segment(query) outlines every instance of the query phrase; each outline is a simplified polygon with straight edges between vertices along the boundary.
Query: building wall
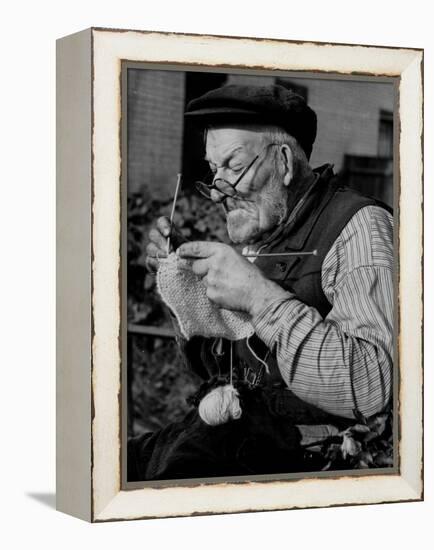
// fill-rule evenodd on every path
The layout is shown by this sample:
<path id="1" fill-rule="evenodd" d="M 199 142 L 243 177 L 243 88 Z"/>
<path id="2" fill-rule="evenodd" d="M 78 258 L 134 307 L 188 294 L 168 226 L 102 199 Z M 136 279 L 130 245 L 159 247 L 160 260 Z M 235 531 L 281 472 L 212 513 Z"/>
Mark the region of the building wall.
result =
<path id="1" fill-rule="evenodd" d="M 378 156 L 379 121 L 381 109 L 393 111 L 394 107 L 394 89 L 392 84 L 385 83 L 335 80 L 291 78 L 295 82 L 308 88 L 308 103 L 316 113 L 318 118 L 318 132 L 311 159 L 311 165 L 316 166 L 326 163 L 333 163 L 336 172 L 342 168 L 344 154 Z"/>
<path id="2" fill-rule="evenodd" d="M 128 193 L 140 192 L 144 190 L 149 191 L 152 197 L 158 199 L 166 199 L 172 196 L 177 174 L 181 169 L 183 129 L 184 95 L 185 87 L 184 82 L 185 72 L 147 70 L 141 69 L 130 69 L 128 73 Z"/>
<path id="3" fill-rule="evenodd" d="M 393 85 L 388 83 L 321 79 L 292 77 L 286 77 L 289 81 L 307 88 L 307 99 L 309 104 L 316 113 L 318 118 L 318 132 L 311 159 L 311 163 L 314 167 L 326 163 L 332 163 L 335 167 L 335 171 L 339 171 L 342 167 L 345 154 L 368 156 L 378 156 L 379 123 L 381 109 L 393 112 L 394 106 L 394 90 Z M 228 75 L 228 84 L 236 84 L 265 85 L 272 84 L 277 80 L 273 77 L 242 75 Z"/>
<path id="4" fill-rule="evenodd" d="M 129 70 L 128 103 L 128 178 L 129 192 L 149 192 L 153 198 L 165 200 L 172 196 L 177 173 L 182 170 L 182 150 L 188 143 L 183 144 L 185 95 L 185 72 L 140 70 Z M 345 154 L 373 156 L 378 156 L 379 123 L 380 109 L 394 111 L 394 89 L 392 84 L 373 82 L 334 80 L 309 78 L 287 77 L 291 82 L 307 88 L 308 103 L 316 111 L 318 118 L 318 133 L 310 162 L 314 167 L 326 163 L 333 163 L 336 172 L 342 169 Z M 228 74 L 226 83 L 231 84 L 265 85 L 275 83 L 275 77 Z"/>
<path id="5" fill-rule="evenodd" d="M 246 75 L 228 74 L 227 84 L 240 85 L 265 86 L 274 84 L 275 80 L 274 76 L 266 76 Z"/>

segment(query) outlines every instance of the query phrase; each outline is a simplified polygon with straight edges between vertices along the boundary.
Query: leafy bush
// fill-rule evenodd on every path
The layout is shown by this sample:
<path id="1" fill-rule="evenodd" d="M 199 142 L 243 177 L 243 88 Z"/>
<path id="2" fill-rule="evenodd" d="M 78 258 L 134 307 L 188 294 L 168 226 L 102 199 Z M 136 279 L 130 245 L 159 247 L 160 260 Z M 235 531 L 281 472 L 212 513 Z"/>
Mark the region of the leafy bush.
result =
<path id="1" fill-rule="evenodd" d="M 172 422 L 181 420 L 189 408 L 186 401 L 188 397 L 194 393 L 200 383 L 196 376 L 185 367 L 179 355 L 177 345 L 174 339 L 143 336 L 139 335 L 134 337 L 132 349 L 134 366 L 131 391 L 133 400 L 131 411 L 133 415 L 132 424 L 132 430 L 135 435 L 149 431 L 153 431 L 161 428 Z"/>
<path id="2" fill-rule="evenodd" d="M 316 453 L 325 459 L 326 465 L 321 468 L 328 471 L 375 468 L 385 468 L 393 466 L 393 414 L 391 409 L 383 414 L 376 415 L 368 420 L 358 413 L 358 422 L 341 432 L 336 431 L 324 440 L 307 446 L 307 451 L 312 456 Z"/>

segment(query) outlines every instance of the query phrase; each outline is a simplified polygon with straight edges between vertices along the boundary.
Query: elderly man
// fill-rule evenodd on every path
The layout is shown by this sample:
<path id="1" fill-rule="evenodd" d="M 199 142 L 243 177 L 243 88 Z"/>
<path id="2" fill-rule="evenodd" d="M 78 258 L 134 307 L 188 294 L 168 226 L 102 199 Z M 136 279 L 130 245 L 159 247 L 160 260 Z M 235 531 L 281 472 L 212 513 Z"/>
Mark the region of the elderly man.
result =
<path id="1" fill-rule="evenodd" d="M 313 170 L 308 163 L 316 133 L 316 116 L 301 97 L 280 86 L 254 87 L 225 85 L 189 103 L 186 114 L 205 130 L 206 157 L 213 177 L 201 184 L 201 191 L 225 209 L 228 234 L 234 246 L 209 242 L 183 242 L 166 218 L 159 219 L 149 238 L 148 267 L 158 269 L 158 258 L 164 255 L 169 234 L 179 257 L 193 258 L 192 271 L 202 278 L 209 299 L 218 306 L 246 313 L 256 332 L 251 342 L 237 341 L 229 358 L 236 371 L 243 410 L 242 417 L 219 426 L 207 426 L 193 409 L 182 422 L 129 442 L 129 479 L 159 479 L 295 472 L 319 469 L 322 463 L 305 457 L 303 442 L 307 436 L 319 439 L 328 425 L 343 429 L 361 416 L 370 417 L 385 410 L 390 401 L 392 388 L 393 268 L 392 216 L 383 205 L 340 185 L 329 164 Z M 187 363 L 206 380 L 202 394 L 228 378 L 229 344 L 226 340 L 194 337 L 189 340 L 179 339 Z"/>

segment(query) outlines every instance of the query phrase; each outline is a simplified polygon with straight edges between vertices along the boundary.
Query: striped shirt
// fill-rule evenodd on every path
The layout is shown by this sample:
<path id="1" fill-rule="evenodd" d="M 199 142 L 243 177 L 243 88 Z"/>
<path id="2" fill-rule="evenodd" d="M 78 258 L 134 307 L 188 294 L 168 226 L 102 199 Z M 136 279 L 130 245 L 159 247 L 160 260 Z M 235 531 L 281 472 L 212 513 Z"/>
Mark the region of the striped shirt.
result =
<path id="1" fill-rule="evenodd" d="M 345 227 L 329 251 L 322 265 L 321 282 L 324 293 L 332 307 L 328 315 L 323 319 L 316 309 L 303 303 L 291 293 L 269 305 L 252 320 L 256 333 L 276 355 L 279 369 L 286 384 L 298 397 L 332 414 L 348 418 L 355 418 L 352 410 L 356 409 L 368 417 L 381 411 L 388 403 L 392 390 L 393 304 L 393 218 L 386 210 L 377 206 L 367 206 L 358 211 Z"/>

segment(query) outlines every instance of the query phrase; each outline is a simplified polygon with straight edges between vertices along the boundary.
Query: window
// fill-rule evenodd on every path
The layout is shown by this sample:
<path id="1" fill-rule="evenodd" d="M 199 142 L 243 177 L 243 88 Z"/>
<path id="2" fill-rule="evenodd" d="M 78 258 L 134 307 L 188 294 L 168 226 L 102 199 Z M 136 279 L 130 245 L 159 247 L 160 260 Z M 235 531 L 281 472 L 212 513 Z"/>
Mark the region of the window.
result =
<path id="1" fill-rule="evenodd" d="M 380 110 L 379 128 L 378 149 L 378 156 L 385 158 L 393 158 L 393 113 L 389 111 L 384 110 Z"/>

